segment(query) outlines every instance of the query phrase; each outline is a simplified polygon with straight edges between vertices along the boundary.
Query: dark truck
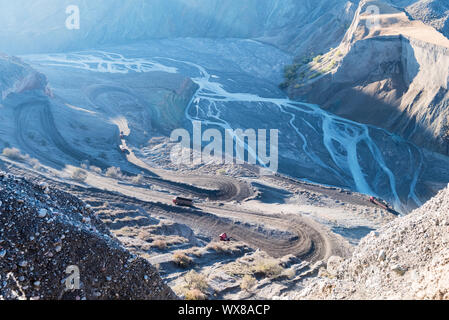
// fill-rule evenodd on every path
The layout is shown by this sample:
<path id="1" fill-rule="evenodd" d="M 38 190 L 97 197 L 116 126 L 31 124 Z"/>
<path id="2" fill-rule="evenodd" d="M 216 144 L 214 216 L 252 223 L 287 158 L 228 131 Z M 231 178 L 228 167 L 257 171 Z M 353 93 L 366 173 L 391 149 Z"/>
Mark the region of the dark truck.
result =
<path id="1" fill-rule="evenodd" d="M 180 206 L 184 206 L 193 207 L 193 200 L 191 199 L 183 198 L 181 197 L 177 197 L 173 199 L 173 203 L 176 205 Z"/>
<path id="2" fill-rule="evenodd" d="M 370 197 L 370 202 L 393 214 L 398 216 L 400 213 L 396 211 L 384 200 L 374 197 Z"/>

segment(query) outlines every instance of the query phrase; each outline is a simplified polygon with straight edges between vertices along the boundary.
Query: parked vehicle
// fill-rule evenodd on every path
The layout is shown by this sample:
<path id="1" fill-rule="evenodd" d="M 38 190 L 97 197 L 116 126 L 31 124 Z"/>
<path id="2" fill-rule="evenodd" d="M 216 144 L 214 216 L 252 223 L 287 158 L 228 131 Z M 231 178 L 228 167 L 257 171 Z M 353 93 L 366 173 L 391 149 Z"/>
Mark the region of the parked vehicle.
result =
<path id="1" fill-rule="evenodd" d="M 185 198 L 179 197 L 177 197 L 173 199 L 173 203 L 176 205 L 181 206 L 187 206 L 192 207 L 193 205 L 193 201 L 194 200 Z"/>
<path id="2" fill-rule="evenodd" d="M 370 197 L 370 202 L 384 209 L 385 210 L 389 210 L 389 206 L 387 202 L 383 200 L 374 197 Z"/>
<path id="3" fill-rule="evenodd" d="M 228 242 L 232 240 L 226 233 L 224 233 L 220 235 L 220 241 Z"/>
<path id="4" fill-rule="evenodd" d="M 396 215 L 400 215 L 400 213 L 396 211 L 384 200 L 374 197 L 370 197 L 370 202 L 393 214 Z"/>

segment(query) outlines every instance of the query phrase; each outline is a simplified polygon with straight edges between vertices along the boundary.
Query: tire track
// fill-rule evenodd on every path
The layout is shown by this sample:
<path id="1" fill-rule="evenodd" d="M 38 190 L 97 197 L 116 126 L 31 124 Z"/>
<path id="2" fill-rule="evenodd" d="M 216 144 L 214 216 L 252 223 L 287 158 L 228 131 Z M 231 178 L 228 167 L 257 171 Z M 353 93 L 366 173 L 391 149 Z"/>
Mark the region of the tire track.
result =
<path id="1" fill-rule="evenodd" d="M 202 198 L 208 198 L 211 200 L 216 200 L 229 201 L 234 200 L 241 201 L 249 197 L 252 193 L 249 187 L 245 183 L 223 177 L 217 178 L 218 177 L 196 176 L 182 176 L 184 183 L 180 183 L 172 180 L 179 180 L 180 175 L 174 175 L 168 171 L 160 169 L 157 170 L 149 166 L 144 162 L 138 158 L 128 146 L 126 140 L 117 138 L 117 147 L 119 151 L 119 144 L 123 145 L 131 153 L 123 157 L 137 169 L 144 172 L 148 181 L 160 186 L 185 194 L 190 194 Z M 116 109 L 99 101 L 99 95 L 105 95 L 117 92 L 118 93 L 127 95 L 143 106 L 147 104 L 129 89 L 112 86 L 106 86 L 98 85 L 88 89 L 86 94 L 91 104 L 98 105 L 112 117 L 116 118 L 114 122 L 118 127 L 117 137 L 119 136 L 119 132 L 130 134 L 130 130 L 125 116 L 117 112 Z M 214 185 L 218 187 L 218 190 L 208 190 L 193 185 L 198 183 L 205 185 Z M 190 181 L 192 186 L 185 183 Z"/>
<path id="2" fill-rule="evenodd" d="M 31 112 L 37 112 L 37 118 L 41 124 L 42 134 L 52 142 L 56 148 L 66 155 L 75 160 L 76 164 L 86 161 L 104 170 L 108 169 L 110 165 L 74 148 L 66 141 L 57 128 L 55 122 L 50 103 L 47 99 L 43 99 L 23 103 L 15 107 L 15 123 L 16 131 L 15 135 L 18 142 L 27 153 L 37 158 L 42 159 L 59 169 L 63 169 L 67 163 L 56 160 L 54 156 L 35 147 L 26 136 L 26 128 L 29 122 L 37 119 L 29 119 Z M 188 178 L 193 181 L 196 179 L 203 179 L 203 181 L 211 181 L 218 184 L 221 189 L 214 191 L 201 188 L 183 183 L 167 180 L 161 177 L 154 177 L 154 173 L 150 171 L 150 168 L 139 166 L 132 162 L 129 162 L 130 166 L 137 172 L 144 171 L 147 175 L 144 177 L 151 183 L 170 190 L 175 191 L 181 194 L 190 194 L 202 198 L 208 198 L 214 200 L 230 200 L 236 198 L 242 198 L 239 194 L 240 187 L 229 181 L 221 181 L 217 182 L 214 178 Z M 133 176 L 136 174 L 122 169 L 122 173 L 128 176 Z M 243 195 L 250 194 L 247 190 Z"/>
<path id="3" fill-rule="evenodd" d="M 225 217 L 196 209 L 175 207 L 167 204 L 149 202 L 106 191 L 93 188 L 79 190 L 80 198 L 85 198 L 86 194 L 97 199 L 102 199 L 106 202 L 116 201 L 121 203 L 134 204 L 139 206 L 150 212 L 155 212 L 176 222 L 185 224 L 198 232 L 206 234 L 212 238 L 223 232 L 228 232 L 237 240 L 245 243 L 254 249 L 261 249 L 276 258 L 291 254 L 295 255 L 301 259 L 313 262 L 324 259 L 335 249 L 340 247 L 321 230 L 305 219 L 299 217 L 283 216 L 279 217 L 241 211 L 235 212 L 225 211 L 225 215 L 233 216 L 241 221 L 257 218 L 257 221 L 275 229 L 286 231 L 293 235 L 287 239 L 281 239 L 256 231 L 249 227 Z M 16 135 L 21 144 L 38 156 L 60 167 L 66 165 L 59 161 L 52 159 L 50 155 L 45 154 L 29 144 L 25 136 L 24 126 L 28 120 L 29 113 L 24 112 L 33 107 L 38 108 L 41 127 L 54 144 L 61 152 L 78 161 L 90 160 L 92 164 L 104 169 L 108 167 L 106 163 L 97 160 L 82 152 L 71 147 L 57 129 L 50 104 L 47 100 L 30 103 L 26 103 L 18 107 L 16 115 Z M 223 178 L 218 181 L 216 177 L 196 176 L 187 176 L 186 180 L 205 183 L 209 180 L 222 188 L 216 195 L 216 199 L 234 199 L 239 196 L 241 186 L 233 180 Z M 183 193 L 189 193 L 204 196 L 205 190 L 177 182 L 168 181 L 160 177 L 145 177 L 150 181 L 160 186 Z M 130 163 L 140 170 L 151 171 L 147 168 Z M 221 211 L 204 205 L 206 211 Z M 210 198 L 211 192 L 206 192 Z"/>
<path id="4" fill-rule="evenodd" d="M 270 227 L 289 232 L 293 235 L 285 240 L 269 236 L 252 228 L 230 219 L 197 209 L 177 207 L 161 203 L 149 202 L 101 190 L 82 190 L 76 191 L 82 199 L 88 196 L 98 201 L 108 202 L 111 206 L 114 203 L 124 203 L 142 208 L 153 215 L 159 215 L 188 226 L 195 231 L 214 239 L 223 232 L 231 234 L 234 240 L 243 242 L 253 249 L 259 249 L 264 251 L 274 258 L 279 258 L 292 254 L 305 261 L 314 262 L 325 259 L 332 254 L 346 255 L 346 250 L 344 242 L 337 239 L 327 238 L 327 234 L 303 217 L 284 216 L 274 217 L 261 214 L 252 214 L 244 212 L 237 212 L 243 218 L 254 218 Z"/>

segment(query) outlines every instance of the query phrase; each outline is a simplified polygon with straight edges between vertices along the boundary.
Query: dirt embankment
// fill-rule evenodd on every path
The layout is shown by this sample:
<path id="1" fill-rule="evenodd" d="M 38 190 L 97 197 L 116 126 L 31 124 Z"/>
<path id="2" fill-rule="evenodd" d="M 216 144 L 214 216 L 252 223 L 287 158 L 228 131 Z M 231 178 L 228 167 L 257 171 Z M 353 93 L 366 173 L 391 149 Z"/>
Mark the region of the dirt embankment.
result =
<path id="1" fill-rule="evenodd" d="M 112 237 L 107 229 L 95 216 L 90 208 L 73 196 L 49 187 L 47 184 L 35 185 L 22 178 L 18 178 L 0 172 L 0 299 L 74 299 L 79 300 L 90 299 L 168 299 L 177 297 L 163 282 L 153 267 L 145 260 L 133 255 L 125 249 Z M 75 269 L 79 269 L 79 290 L 73 290 L 65 284 L 70 275 L 77 276 Z M 76 279 L 71 284 L 76 285 Z"/>
<path id="2" fill-rule="evenodd" d="M 406 13 L 378 0 L 367 0 L 361 2 L 353 22 L 340 46 L 332 51 L 315 59 L 305 67 L 299 69 L 296 81 L 288 90 L 291 97 L 316 103 L 336 114 L 358 122 L 370 124 L 384 128 L 428 149 L 449 155 L 449 115 L 448 100 L 449 40 L 432 27 L 418 20 L 411 20 Z M 372 6 L 379 8 L 379 15 L 374 16 L 367 13 Z M 306 74 L 306 78 L 301 78 L 301 74 Z"/>
<path id="3" fill-rule="evenodd" d="M 352 257 L 344 262 L 341 258 L 332 257 L 327 264 L 327 270 L 322 270 L 320 278 L 316 279 L 300 293 L 299 298 L 304 299 L 449 299 L 449 186 L 434 198 L 408 216 L 398 219 L 362 240 Z"/>

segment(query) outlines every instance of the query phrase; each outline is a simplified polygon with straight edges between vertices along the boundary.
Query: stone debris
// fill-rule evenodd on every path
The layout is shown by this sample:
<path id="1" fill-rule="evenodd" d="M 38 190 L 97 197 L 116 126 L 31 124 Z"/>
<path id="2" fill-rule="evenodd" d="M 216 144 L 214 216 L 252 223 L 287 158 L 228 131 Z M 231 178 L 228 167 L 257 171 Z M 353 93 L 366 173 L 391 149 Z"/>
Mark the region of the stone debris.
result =
<path id="1" fill-rule="evenodd" d="M 40 209 L 38 215 L 39 218 L 42 218 L 46 217 L 47 213 L 47 210 L 45 209 Z"/>
<path id="2" fill-rule="evenodd" d="M 299 299 L 444 299 L 449 300 L 449 229 L 445 222 L 449 220 L 449 185 L 448 188 L 439 192 L 437 196 L 409 215 L 398 219 L 378 230 L 377 234 L 373 233 L 364 238 L 354 252 L 352 257 L 339 263 L 337 258 L 332 259 L 332 273 L 335 277 L 323 276 L 314 279 L 295 297 Z"/>
<path id="3" fill-rule="evenodd" d="M 45 183 L 37 185 L 25 179 L 0 172 L 0 300 L 14 300 L 19 299 L 42 300 L 65 299 L 76 300 L 105 299 L 177 299 L 176 295 L 161 279 L 156 271 L 147 261 L 132 254 L 127 250 L 114 238 L 92 210 L 76 197 L 53 188 Z M 79 289 L 68 287 L 67 280 L 74 270 L 79 270 Z"/>

